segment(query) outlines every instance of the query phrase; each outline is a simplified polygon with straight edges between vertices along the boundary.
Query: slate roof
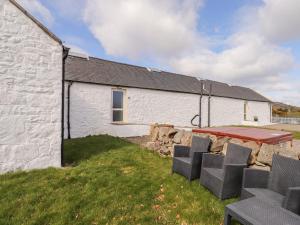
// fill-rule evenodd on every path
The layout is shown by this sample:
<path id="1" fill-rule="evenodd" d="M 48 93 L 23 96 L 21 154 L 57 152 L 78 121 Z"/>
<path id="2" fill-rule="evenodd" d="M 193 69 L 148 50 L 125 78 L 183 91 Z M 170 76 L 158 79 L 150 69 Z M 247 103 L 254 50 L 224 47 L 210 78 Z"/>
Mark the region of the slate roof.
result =
<path id="1" fill-rule="evenodd" d="M 71 81 L 89 83 L 116 86 L 140 88 L 147 89 L 169 91 L 185 93 L 200 94 L 201 87 L 201 83 L 198 79 L 194 77 L 161 71 L 161 72 L 150 71 L 144 67 L 137 66 L 100 59 L 92 57 L 86 58 L 69 55 L 66 61 L 66 71 L 65 78 L 67 81 Z M 270 100 L 249 88 L 237 86 L 231 86 L 227 84 L 210 80 L 203 80 L 204 86 L 204 95 L 208 95 L 209 86 L 212 84 L 212 96 L 226 97 L 246 100 L 266 102 L 270 102 Z"/>

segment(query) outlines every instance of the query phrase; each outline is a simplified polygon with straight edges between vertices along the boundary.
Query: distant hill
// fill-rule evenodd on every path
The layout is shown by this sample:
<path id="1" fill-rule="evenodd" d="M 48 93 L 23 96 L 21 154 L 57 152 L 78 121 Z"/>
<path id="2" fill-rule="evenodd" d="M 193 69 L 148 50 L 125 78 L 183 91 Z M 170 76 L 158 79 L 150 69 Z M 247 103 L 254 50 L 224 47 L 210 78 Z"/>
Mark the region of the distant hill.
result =
<path id="1" fill-rule="evenodd" d="M 300 107 L 290 105 L 279 102 L 274 102 L 273 105 L 273 115 L 275 116 L 292 117 L 300 117 Z"/>

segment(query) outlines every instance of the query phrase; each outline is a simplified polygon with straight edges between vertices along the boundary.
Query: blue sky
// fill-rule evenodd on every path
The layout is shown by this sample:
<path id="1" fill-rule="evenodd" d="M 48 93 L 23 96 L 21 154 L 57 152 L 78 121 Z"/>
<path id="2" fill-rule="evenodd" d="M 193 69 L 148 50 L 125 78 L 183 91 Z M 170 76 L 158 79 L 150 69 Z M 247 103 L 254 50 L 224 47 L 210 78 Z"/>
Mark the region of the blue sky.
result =
<path id="1" fill-rule="evenodd" d="M 156 0 L 76 0 L 19 0 L 19 2 L 75 51 L 82 51 L 89 55 L 111 60 L 146 66 L 156 67 L 175 72 L 251 87 L 275 101 L 300 105 L 300 28 L 300 17 L 297 11 L 300 7 L 299 0 L 234 0 L 230 1 L 208 0 L 161 0 L 159 5 Z"/>

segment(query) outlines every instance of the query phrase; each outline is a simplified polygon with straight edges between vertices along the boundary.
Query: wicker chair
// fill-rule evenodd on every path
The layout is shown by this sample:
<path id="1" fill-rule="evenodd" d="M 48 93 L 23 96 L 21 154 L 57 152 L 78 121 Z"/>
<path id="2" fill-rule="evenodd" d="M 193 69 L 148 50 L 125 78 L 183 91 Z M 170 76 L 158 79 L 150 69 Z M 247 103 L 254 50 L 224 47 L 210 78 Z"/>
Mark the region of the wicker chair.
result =
<path id="1" fill-rule="evenodd" d="M 192 145 L 191 147 L 180 145 L 175 145 L 174 148 L 174 155 L 173 160 L 172 173 L 177 173 L 184 176 L 190 181 L 199 178 L 200 174 L 201 165 L 202 159 L 202 155 L 203 153 L 207 153 L 209 149 L 211 144 L 211 140 L 208 138 L 204 138 L 196 136 L 192 136 Z"/>
<path id="2" fill-rule="evenodd" d="M 247 162 L 251 153 L 251 149 L 241 146 L 235 144 L 229 143 L 227 151 L 226 156 L 213 154 L 203 154 L 202 165 L 200 180 L 200 183 L 207 188 L 219 198 L 222 200 L 225 199 L 235 197 L 240 195 L 241 190 L 243 173 L 243 169 L 247 167 Z"/>
<path id="3" fill-rule="evenodd" d="M 242 189 L 241 199 L 249 198 L 254 196 L 275 206 L 281 207 L 291 211 L 296 214 L 300 215 L 300 161 L 274 154 L 272 162 L 272 168 L 270 172 L 261 170 L 252 169 L 248 168 L 244 170 L 244 175 Z"/>

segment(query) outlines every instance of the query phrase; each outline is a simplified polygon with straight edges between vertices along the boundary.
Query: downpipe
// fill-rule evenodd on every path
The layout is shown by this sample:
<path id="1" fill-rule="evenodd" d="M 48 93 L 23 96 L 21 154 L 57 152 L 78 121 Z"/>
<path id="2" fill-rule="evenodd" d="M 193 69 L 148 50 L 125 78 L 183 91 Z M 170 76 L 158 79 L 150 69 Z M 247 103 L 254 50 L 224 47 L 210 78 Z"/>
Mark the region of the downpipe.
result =
<path id="1" fill-rule="evenodd" d="M 68 81 L 67 94 L 67 127 L 68 135 L 68 139 L 71 139 L 71 132 L 70 117 L 70 110 L 71 96 L 70 98 L 71 87 L 73 83 L 71 80 L 69 83 Z"/>
<path id="2" fill-rule="evenodd" d="M 201 128 L 202 126 L 202 105 L 203 91 L 203 81 L 201 81 L 201 88 L 199 102 L 199 118 L 198 127 Z"/>
<path id="3" fill-rule="evenodd" d="M 62 102 L 61 111 L 62 109 L 61 116 L 61 166 L 64 166 L 64 116 L 65 106 L 64 108 L 65 100 L 65 63 L 68 56 L 69 52 L 70 49 L 64 46 L 62 46 L 63 50 L 62 55 Z"/>

